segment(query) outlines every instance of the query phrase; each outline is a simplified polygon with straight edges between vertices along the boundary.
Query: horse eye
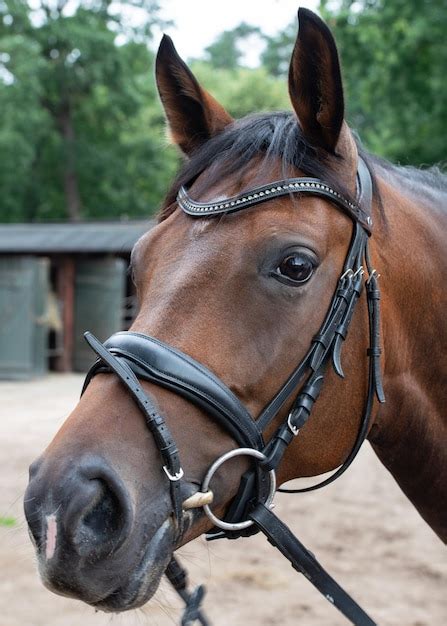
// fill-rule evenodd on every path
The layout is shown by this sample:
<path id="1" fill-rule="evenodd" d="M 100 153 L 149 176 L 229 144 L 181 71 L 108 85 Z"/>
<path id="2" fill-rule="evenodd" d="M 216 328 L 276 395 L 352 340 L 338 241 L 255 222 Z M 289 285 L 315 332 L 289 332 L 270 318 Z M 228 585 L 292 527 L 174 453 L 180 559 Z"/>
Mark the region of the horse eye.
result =
<path id="1" fill-rule="evenodd" d="M 278 278 L 286 279 L 288 283 L 302 284 L 308 281 L 312 275 L 315 267 L 313 261 L 306 255 L 298 253 L 293 253 L 283 259 L 277 268 L 275 273 Z"/>

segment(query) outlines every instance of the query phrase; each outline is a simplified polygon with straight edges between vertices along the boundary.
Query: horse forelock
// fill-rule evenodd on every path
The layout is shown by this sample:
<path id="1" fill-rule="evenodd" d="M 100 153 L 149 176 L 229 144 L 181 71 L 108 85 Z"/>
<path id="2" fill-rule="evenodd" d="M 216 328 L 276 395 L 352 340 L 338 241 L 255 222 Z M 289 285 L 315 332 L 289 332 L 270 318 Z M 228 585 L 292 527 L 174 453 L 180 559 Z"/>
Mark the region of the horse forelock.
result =
<path id="1" fill-rule="evenodd" d="M 272 165 L 280 163 L 282 178 L 295 177 L 298 170 L 305 175 L 321 178 L 342 195 L 354 202 L 355 198 L 345 182 L 340 180 L 338 173 L 342 157 L 331 155 L 320 149 L 315 148 L 304 136 L 294 113 L 283 111 L 250 115 L 234 122 L 199 148 L 183 166 L 168 193 L 159 214 L 160 222 L 167 218 L 176 208 L 176 198 L 179 188 L 190 183 L 202 174 L 206 172 L 206 186 L 211 187 L 224 177 L 237 173 L 241 178 L 246 175 L 255 161 L 257 174 L 261 174 L 266 182 L 270 181 Z"/>

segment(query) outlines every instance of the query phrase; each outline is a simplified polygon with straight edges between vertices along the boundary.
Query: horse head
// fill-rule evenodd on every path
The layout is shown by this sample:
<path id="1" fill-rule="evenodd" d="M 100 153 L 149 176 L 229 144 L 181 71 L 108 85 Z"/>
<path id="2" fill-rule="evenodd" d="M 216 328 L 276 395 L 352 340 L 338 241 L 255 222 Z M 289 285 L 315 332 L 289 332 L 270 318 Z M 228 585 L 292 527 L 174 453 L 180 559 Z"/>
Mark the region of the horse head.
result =
<path id="1" fill-rule="evenodd" d="M 173 509 L 196 495 L 210 466 L 223 454 L 239 447 L 244 437 L 269 441 L 290 413 L 298 388 L 296 384 L 260 433 L 237 422 L 239 414 L 255 423 L 303 360 L 331 309 L 354 237 L 352 210 L 356 207 L 358 151 L 344 118 L 343 87 L 335 42 L 327 26 L 309 10 L 299 10 L 299 31 L 291 59 L 288 84 L 292 111 L 254 115 L 235 121 L 200 84 L 178 55 L 170 39 L 164 36 L 156 60 L 156 79 L 172 138 L 187 158 L 162 207 L 158 224 L 139 240 L 132 253 L 132 268 L 140 309 L 131 329 L 136 352 L 144 343 L 157 371 L 153 376 L 138 376 L 138 356 L 124 357 L 131 344 L 108 350 L 89 339 L 100 360 L 81 400 L 41 457 L 31 467 L 25 507 L 42 579 L 51 590 L 80 599 L 106 611 L 121 611 L 144 604 L 154 593 L 175 549 L 212 528 L 213 524 L 200 507 Z M 368 311 L 364 300 L 355 308 L 342 354 L 345 381 L 329 366 L 310 420 L 284 451 L 276 467 L 278 482 L 325 473 L 344 463 L 357 439 L 367 388 Z M 242 475 L 253 466 L 248 456 L 236 456 L 217 469 L 211 481 L 213 514 L 224 518 L 239 489 Z M 220 412 L 232 413 L 232 430 L 215 416 Z M 175 367 L 191 373 L 188 382 L 176 380 Z M 297 187 L 286 190 L 276 184 L 278 180 Z M 310 189 L 300 188 L 300 180 L 309 181 Z M 162 369 L 172 356 L 169 372 Z M 230 211 L 242 202 L 244 210 Z M 355 275 L 349 264 L 348 279 Z M 215 398 L 205 398 L 211 388 Z M 190 400 L 195 393 L 201 402 Z"/>

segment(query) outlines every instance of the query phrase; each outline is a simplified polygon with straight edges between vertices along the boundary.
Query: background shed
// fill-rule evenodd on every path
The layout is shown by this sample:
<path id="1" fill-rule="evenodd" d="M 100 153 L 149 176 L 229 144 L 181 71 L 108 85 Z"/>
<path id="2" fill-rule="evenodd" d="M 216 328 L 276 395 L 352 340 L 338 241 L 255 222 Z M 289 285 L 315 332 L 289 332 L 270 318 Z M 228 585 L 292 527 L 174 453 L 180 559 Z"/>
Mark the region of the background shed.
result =
<path id="1" fill-rule="evenodd" d="M 131 250 L 136 241 L 154 225 L 152 220 L 141 221 L 50 224 L 0 224 L 0 378 L 27 378 L 41 374 L 50 369 L 58 371 L 85 371 L 92 360 L 92 356 L 83 339 L 83 331 L 89 329 L 102 340 L 117 330 L 127 329 L 135 314 L 135 301 L 133 285 L 127 273 Z"/>

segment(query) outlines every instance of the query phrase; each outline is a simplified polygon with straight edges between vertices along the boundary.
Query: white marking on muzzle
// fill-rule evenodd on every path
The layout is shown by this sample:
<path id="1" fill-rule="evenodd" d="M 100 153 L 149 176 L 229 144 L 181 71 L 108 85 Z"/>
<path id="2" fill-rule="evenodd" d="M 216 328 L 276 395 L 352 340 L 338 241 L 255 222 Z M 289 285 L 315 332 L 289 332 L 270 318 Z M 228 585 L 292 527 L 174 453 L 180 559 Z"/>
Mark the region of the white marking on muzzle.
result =
<path id="1" fill-rule="evenodd" d="M 53 557 L 56 549 L 57 539 L 57 523 L 56 514 L 46 515 L 46 559 L 49 560 Z"/>

